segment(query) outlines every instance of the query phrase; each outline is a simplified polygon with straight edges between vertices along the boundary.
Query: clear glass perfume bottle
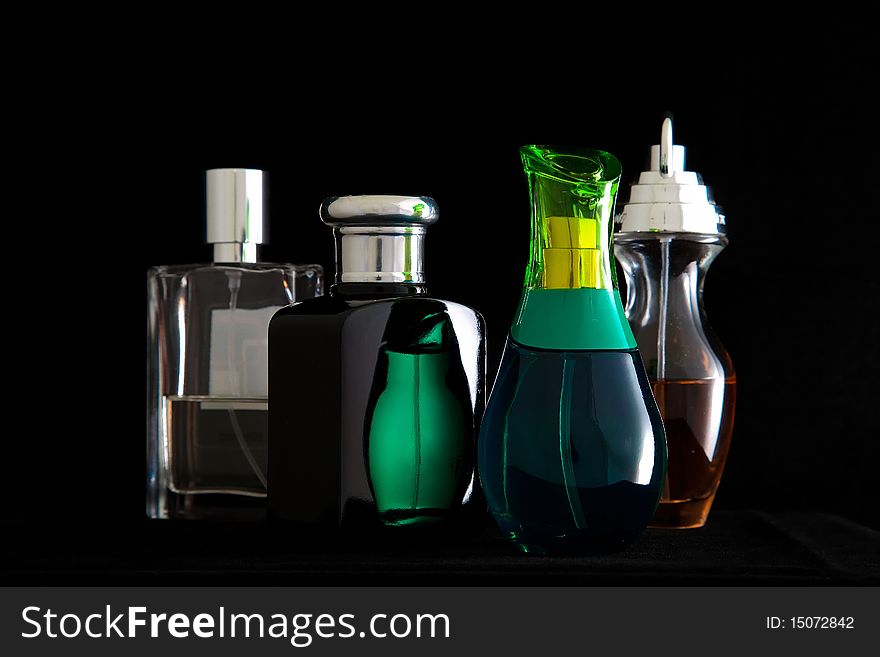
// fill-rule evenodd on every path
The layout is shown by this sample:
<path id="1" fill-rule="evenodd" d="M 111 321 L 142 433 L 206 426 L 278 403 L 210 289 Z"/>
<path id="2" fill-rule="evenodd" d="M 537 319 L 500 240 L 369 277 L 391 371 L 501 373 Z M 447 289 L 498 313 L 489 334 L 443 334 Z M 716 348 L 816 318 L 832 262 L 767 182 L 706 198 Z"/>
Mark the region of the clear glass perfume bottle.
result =
<path id="1" fill-rule="evenodd" d="M 710 265 L 728 243 L 725 220 L 699 175 L 685 170 L 685 147 L 673 144 L 671 117 L 664 119 L 660 144 L 652 146 L 650 167 L 631 188 L 630 200 L 616 219 L 615 254 L 623 270 L 627 286 L 626 314 L 641 350 L 667 432 L 669 463 L 660 504 L 651 525 L 678 528 L 700 527 L 706 522 L 724 469 L 732 435 L 736 393 L 736 377 L 730 357 L 709 326 L 703 304 L 703 286 Z"/>
<path id="2" fill-rule="evenodd" d="M 430 197 L 354 196 L 327 199 L 320 208 L 321 219 L 333 228 L 336 250 L 336 282 L 327 296 L 289 306 L 277 312 L 270 324 L 270 423 L 269 510 L 273 519 L 324 528 L 465 527 L 485 512 L 479 492 L 474 490 L 475 438 L 485 401 L 485 328 L 481 315 L 467 306 L 428 296 L 423 269 L 423 242 L 427 226 L 438 220 L 438 208 Z M 298 382 L 301 377 L 311 382 L 306 389 Z"/>
<path id="3" fill-rule="evenodd" d="M 601 151 L 560 152 L 545 146 L 526 146 L 520 150 L 531 193 L 532 239 L 526 281 L 482 425 L 479 443 L 479 473 L 490 509 L 501 530 L 526 553 L 586 553 L 612 551 L 626 546 L 641 533 L 657 508 L 666 460 L 666 448 L 662 423 L 633 336 L 625 317 L 610 259 L 612 214 L 621 169 L 616 157 Z"/>
<path id="4" fill-rule="evenodd" d="M 257 260 L 257 245 L 264 242 L 263 171 L 241 169 L 219 169 L 207 171 L 207 241 L 214 246 L 214 264 L 155 267 L 148 272 L 148 345 L 147 514 L 153 518 L 260 518 L 265 512 L 268 436 L 267 326 L 274 312 L 296 300 L 314 297 L 322 292 L 321 266 L 262 263 Z"/>

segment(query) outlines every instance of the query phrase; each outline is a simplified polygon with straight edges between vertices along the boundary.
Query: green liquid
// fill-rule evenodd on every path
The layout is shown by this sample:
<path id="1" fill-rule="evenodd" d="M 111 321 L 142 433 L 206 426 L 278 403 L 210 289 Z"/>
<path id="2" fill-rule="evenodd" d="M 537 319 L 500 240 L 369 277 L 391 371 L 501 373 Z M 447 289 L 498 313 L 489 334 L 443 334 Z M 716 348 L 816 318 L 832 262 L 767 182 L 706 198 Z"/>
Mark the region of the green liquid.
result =
<path id="1" fill-rule="evenodd" d="M 374 391 L 380 391 L 367 419 L 367 455 L 371 487 L 380 517 L 385 524 L 396 525 L 425 524 L 442 519 L 459 504 L 470 482 L 474 430 L 469 387 L 457 355 L 448 349 L 401 352 L 385 348 L 381 353 Z"/>

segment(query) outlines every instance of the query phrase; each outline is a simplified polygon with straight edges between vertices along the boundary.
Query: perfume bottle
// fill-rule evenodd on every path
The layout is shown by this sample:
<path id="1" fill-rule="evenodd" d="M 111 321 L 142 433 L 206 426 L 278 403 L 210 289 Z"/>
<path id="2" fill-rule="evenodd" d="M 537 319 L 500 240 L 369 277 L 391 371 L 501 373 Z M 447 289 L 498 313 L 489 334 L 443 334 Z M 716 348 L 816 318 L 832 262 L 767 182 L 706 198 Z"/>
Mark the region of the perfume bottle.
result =
<path id="1" fill-rule="evenodd" d="M 525 553 L 592 553 L 621 549 L 640 535 L 657 507 L 666 461 L 666 447 L 662 423 L 633 336 L 624 314 L 610 260 L 612 213 L 621 169 L 616 157 L 601 151 L 560 152 L 544 146 L 524 146 L 520 152 L 530 188 L 532 229 L 530 259 L 519 308 L 513 322 L 483 422 L 479 442 L 479 474 L 493 516 L 504 533 Z"/>
<path id="2" fill-rule="evenodd" d="M 263 171 L 242 169 L 215 169 L 207 172 L 207 242 L 213 245 L 214 264 L 162 266 L 151 269 L 148 275 L 148 342 L 147 515 L 153 518 L 258 518 L 265 515 L 268 427 L 268 324 L 274 312 L 295 300 L 313 297 L 322 293 L 322 268 L 316 264 L 303 266 L 258 262 L 257 246 L 265 241 Z"/>
<path id="3" fill-rule="evenodd" d="M 401 527 L 417 528 L 466 526 L 483 511 L 475 484 L 475 438 L 485 401 L 485 328 L 481 314 L 466 306 L 428 296 L 423 269 L 423 244 L 427 227 L 438 219 L 437 203 L 426 197 L 386 196 L 329 197 L 321 206 L 320 218 L 334 230 L 337 280 L 327 296 L 294 304 L 275 313 L 269 328 L 270 361 L 269 382 L 270 426 L 269 509 L 272 519 L 316 527 L 364 530 Z"/>
<path id="4" fill-rule="evenodd" d="M 653 526 L 684 528 L 702 526 L 706 521 L 720 481 L 730 445 L 734 416 L 736 381 L 732 360 L 709 326 L 703 304 L 703 286 L 709 266 L 727 244 L 725 219 L 698 174 L 685 170 L 685 147 L 673 145 L 672 120 L 669 116 L 663 122 L 660 144 L 651 147 L 650 167 L 631 188 L 630 200 L 616 219 L 615 254 L 623 270 L 627 289 L 626 313 L 642 353 L 667 432 L 669 462 L 660 505 L 652 522 Z"/>

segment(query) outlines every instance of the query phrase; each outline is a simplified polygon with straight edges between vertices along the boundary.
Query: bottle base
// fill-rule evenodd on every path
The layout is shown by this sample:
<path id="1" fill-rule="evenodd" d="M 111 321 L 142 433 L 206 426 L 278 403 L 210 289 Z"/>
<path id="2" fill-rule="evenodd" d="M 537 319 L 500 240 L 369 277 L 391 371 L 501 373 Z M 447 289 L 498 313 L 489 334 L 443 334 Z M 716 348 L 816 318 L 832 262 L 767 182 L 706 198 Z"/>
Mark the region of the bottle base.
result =
<path id="1" fill-rule="evenodd" d="M 207 494 L 183 494 L 167 492 L 163 504 L 154 504 L 147 508 L 147 516 L 153 519 L 209 520 L 238 521 L 262 521 L 266 519 L 266 497 L 205 493 Z"/>
<path id="2" fill-rule="evenodd" d="M 661 501 L 655 514 L 648 526 L 652 528 L 688 529 L 704 527 L 714 500 L 714 495 L 706 498 L 677 501 Z"/>
<path id="3" fill-rule="evenodd" d="M 344 514 L 339 525 L 344 531 L 355 533 L 374 534 L 386 536 L 420 535 L 433 536 L 444 534 L 466 536 L 477 535 L 485 526 L 485 507 L 479 504 L 466 504 L 460 507 L 450 508 L 396 509 L 377 510 L 374 504 L 360 500 L 350 500 L 346 503 Z"/>
<path id="4" fill-rule="evenodd" d="M 512 541 L 517 549 L 525 554 L 541 556 L 598 556 L 623 551 L 639 537 L 641 530 L 632 531 L 618 530 L 591 533 L 582 531 L 559 534 L 550 534 L 544 530 L 527 527 L 520 523 L 515 523 L 509 518 L 492 514 L 505 536 Z"/>
<path id="5" fill-rule="evenodd" d="M 427 527 L 448 524 L 455 520 L 456 512 L 448 509 L 428 509 L 410 510 L 390 510 L 378 513 L 379 519 L 384 527 Z"/>

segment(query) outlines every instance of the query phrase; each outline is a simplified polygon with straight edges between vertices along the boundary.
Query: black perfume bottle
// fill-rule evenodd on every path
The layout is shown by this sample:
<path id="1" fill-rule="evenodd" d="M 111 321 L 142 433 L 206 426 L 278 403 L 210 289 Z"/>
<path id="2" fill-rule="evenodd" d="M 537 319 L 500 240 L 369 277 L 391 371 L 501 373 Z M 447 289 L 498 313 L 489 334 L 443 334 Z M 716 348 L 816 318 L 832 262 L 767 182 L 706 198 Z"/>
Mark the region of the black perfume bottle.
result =
<path id="1" fill-rule="evenodd" d="M 275 314 L 269 326 L 269 446 L 268 505 L 271 519 L 331 528 L 432 527 L 471 524 L 485 509 L 475 476 L 475 443 L 485 402 L 485 327 L 481 315 L 470 307 L 428 296 L 423 270 L 423 243 L 427 226 L 438 220 L 437 204 L 428 197 L 382 196 L 350 196 L 328 198 L 319 210 L 322 221 L 333 228 L 336 252 L 336 282 L 327 296 L 288 306 Z"/>

